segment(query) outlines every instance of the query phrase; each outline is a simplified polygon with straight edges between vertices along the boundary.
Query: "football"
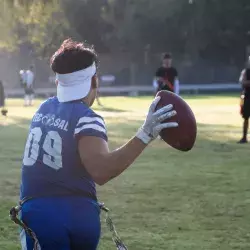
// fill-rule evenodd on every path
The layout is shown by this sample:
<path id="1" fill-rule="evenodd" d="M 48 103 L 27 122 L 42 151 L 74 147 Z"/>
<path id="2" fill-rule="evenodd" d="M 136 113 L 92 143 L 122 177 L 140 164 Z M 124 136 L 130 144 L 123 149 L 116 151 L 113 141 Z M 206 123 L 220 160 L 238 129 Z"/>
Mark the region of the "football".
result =
<path id="1" fill-rule="evenodd" d="M 175 121 L 173 122 L 178 122 L 179 126 L 175 128 L 171 128 L 162 130 L 160 134 L 161 138 L 168 144 L 174 148 L 183 151 L 188 151 L 192 149 L 194 145 L 196 140 L 197 130 L 197 126 L 195 117 L 191 109 L 187 103 L 183 99 L 177 95 L 171 92 L 167 91 L 159 91 L 156 96 L 160 96 L 161 98 L 156 108 L 156 110 L 169 104 L 173 104 L 173 109 L 177 111 L 177 115 L 167 120 L 166 122 Z"/>

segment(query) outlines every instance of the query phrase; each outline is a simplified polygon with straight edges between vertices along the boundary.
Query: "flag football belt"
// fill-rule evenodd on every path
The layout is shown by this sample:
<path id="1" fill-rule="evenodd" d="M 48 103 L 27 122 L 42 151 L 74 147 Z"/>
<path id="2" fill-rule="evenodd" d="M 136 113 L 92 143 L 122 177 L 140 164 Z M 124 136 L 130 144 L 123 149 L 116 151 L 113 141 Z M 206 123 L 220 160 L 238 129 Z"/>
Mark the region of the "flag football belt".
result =
<path id="1" fill-rule="evenodd" d="M 22 220 L 18 218 L 19 213 L 22 209 L 22 205 L 26 202 L 34 198 L 30 197 L 27 197 L 29 198 L 25 198 L 19 202 L 19 205 L 11 208 L 10 211 L 10 218 L 14 223 L 18 225 L 25 231 L 27 235 L 33 239 L 34 243 L 34 249 L 32 250 L 41 250 L 38 239 L 36 235 Z M 120 238 L 118 234 L 111 218 L 109 209 L 103 204 L 105 203 L 99 203 L 98 201 L 99 208 L 106 213 L 106 224 L 108 228 L 112 235 L 112 239 L 115 245 L 117 250 L 128 250 L 128 249 L 124 244 Z"/>

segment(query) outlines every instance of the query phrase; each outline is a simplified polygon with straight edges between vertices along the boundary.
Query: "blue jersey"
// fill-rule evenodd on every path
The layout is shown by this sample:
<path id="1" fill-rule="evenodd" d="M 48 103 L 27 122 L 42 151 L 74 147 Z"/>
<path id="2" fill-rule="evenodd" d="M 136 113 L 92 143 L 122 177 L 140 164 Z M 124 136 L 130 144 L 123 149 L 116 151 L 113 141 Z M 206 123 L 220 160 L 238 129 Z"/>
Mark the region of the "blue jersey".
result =
<path id="1" fill-rule="evenodd" d="M 103 119 L 81 101 L 75 102 L 60 103 L 56 96 L 44 102 L 37 111 L 32 120 L 23 158 L 21 189 L 21 199 L 28 197 L 74 196 L 88 196 L 96 198 L 96 191 L 95 184 L 81 162 L 78 150 L 78 141 L 80 136 L 95 136 L 107 140 L 106 128 Z"/>

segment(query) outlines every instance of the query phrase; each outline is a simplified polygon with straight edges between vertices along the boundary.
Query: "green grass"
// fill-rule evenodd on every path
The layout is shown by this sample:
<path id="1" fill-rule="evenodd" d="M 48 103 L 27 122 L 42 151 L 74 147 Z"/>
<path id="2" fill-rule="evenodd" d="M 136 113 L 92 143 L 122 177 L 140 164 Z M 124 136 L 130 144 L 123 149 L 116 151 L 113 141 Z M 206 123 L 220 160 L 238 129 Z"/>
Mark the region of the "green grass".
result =
<path id="1" fill-rule="evenodd" d="M 250 171 L 249 158 L 250 146 L 235 144 L 241 135 L 241 125 L 242 121 L 239 115 L 239 98 L 232 96 L 201 96 L 186 98 L 195 113 L 198 124 L 198 137 L 195 147 L 191 152 L 185 153 L 179 152 L 171 148 L 161 141 L 157 140 L 148 147 L 140 158 L 123 174 L 98 190 L 99 197 L 111 210 L 116 227 L 130 250 L 157 250 L 161 249 L 180 250 L 217 250 L 250 249 L 250 243 Z M 8 209 L 18 201 L 18 191 L 22 156 L 30 119 L 36 108 L 23 108 L 21 100 L 8 100 L 9 115 L 7 119 L 0 118 L 0 246 L 0 250 L 13 250 L 20 249 L 19 244 L 17 227 L 8 219 Z M 127 141 L 136 131 L 142 122 L 151 101 L 149 97 L 138 98 L 115 97 L 102 99 L 106 109 L 95 107 L 96 111 L 104 116 L 109 130 L 110 146 L 113 149 Z M 105 250 L 115 249 L 104 222 L 99 250 Z"/>

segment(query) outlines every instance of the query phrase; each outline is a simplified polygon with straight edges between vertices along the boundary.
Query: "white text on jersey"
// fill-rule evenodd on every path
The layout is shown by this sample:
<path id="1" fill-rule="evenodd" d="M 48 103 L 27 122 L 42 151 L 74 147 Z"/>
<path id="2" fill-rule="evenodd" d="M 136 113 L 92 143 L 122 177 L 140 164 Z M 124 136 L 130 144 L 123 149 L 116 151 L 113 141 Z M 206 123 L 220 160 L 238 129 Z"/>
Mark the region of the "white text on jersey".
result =
<path id="1" fill-rule="evenodd" d="M 59 129 L 66 131 L 68 131 L 68 121 L 64 120 L 63 120 L 60 118 L 56 118 L 55 115 L 48 114 L 36 113 L 34 117 L 33 118 L 33 122 L 40 122 L 45 125 L 50 126 L 57 127 Z"/>

